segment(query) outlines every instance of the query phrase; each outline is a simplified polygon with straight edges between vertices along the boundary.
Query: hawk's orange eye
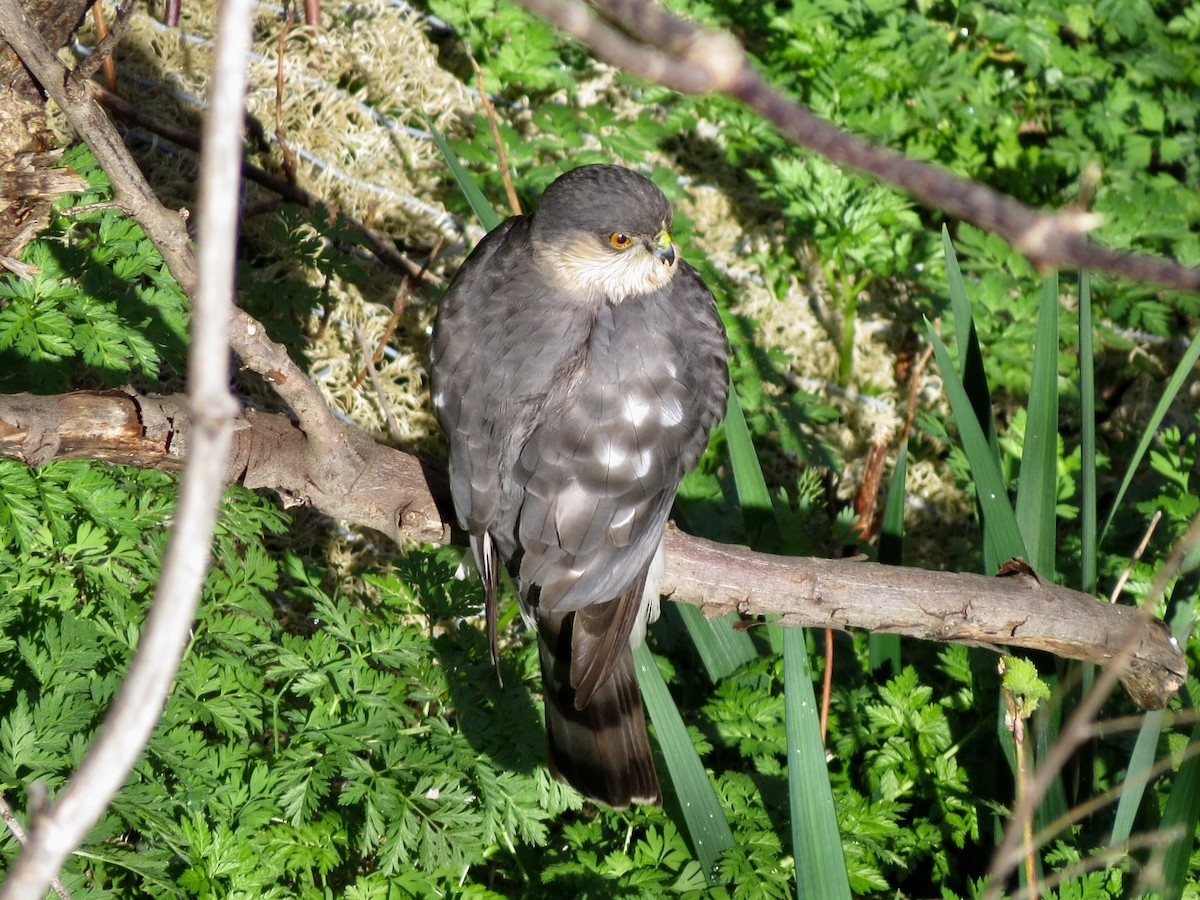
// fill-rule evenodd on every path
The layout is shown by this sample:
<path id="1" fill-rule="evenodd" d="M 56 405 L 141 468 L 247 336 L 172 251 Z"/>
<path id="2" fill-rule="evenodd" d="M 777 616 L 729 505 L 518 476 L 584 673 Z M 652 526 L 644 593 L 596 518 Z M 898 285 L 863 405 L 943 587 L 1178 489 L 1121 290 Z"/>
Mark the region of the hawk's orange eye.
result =
<path id="1" fill-rule="evenodd" d="M 610 242 L 613 247 L 619 249 L 626 249 L 633 244 L 633 240 L 628 234 L 617 232 L 610 235 Z"/>

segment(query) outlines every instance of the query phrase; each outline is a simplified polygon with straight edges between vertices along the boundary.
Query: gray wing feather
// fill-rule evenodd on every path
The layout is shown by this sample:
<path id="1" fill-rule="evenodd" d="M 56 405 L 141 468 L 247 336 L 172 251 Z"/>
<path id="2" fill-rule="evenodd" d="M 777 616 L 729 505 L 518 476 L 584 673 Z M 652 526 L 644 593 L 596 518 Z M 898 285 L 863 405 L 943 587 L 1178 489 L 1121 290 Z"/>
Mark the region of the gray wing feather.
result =
<path id="1" fill-rule="evenodd" d="M 688 266 L 674 278 L 667 292 L 628 299 L 617 308 L 607 304 L 596 314 L 589 343 L 578 349 L 570 374 L 548 397 L 543 416 L 524 441 L 512 476 L 523 487 L 517 539 L 523 550 L 519 579 L 541 586 L 539 602 L 543 610 L 568 611 L 624 593 L 655 553 L 679 480 L 693 467 L 707 442 L 709 430 L 723 414 L 727 392 L 726 343 L 710 292 Z"/>

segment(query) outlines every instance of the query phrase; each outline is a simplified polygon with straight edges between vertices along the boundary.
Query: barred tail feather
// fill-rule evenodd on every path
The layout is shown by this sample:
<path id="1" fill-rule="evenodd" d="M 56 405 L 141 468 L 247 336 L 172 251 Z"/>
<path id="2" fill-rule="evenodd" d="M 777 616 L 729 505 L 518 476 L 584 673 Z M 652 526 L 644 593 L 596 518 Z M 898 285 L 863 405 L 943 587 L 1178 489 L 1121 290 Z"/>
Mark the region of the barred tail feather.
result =
<path id="1" fill-rule="evenodd" d="M 653 760 L 631 652 L 627 644 L 619 650 L 610 675 L 596 687 L 585 707 L 578 709 L 570 677 L 572 637 L 575 613 L 542 619 L 539 629 L 539 647 L 544 687 L 550 773 L 592 800 L 620 810 L 634 803 L 657 804 L 661 798 Z"/>

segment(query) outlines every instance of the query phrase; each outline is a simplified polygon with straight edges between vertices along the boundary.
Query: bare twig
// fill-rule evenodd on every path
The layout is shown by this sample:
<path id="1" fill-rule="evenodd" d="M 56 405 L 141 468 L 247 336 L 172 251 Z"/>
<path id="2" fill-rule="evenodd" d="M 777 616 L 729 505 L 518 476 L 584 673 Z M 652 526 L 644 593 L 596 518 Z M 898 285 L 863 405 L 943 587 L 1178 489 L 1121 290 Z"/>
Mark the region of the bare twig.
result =
<path id="1" fill-rule="evenodd" d="M 116 44 L 107 40 L 111 35 L 102 3 L 97 2 L 91 8 L 95 29 L 100 42 L 91 56 L 77 67 L 76 74 L 84 70 L 84 64 L 88 65 L 90 69 L 86 77 L 91 77 L 91 73 L 97 65 L 103 66 L 105 83 L 109 90 L 116 90 L 116 69 L 112 54 L 115 49 Z M 128 8 L 133 8 L 131 2 Z"/>
<path id="2" fill-rule="evenodd" d="M 1059 770 L 1064 766 L 1077 747 L 1086 740 L 1099 710 L 1115 686 L 1121 670 L 1132 657 L 1138 638 L 1131 633 L 1122 643 L 1113 658 L 1111 665 L 1102 672 L 1072 714 L 1031 779 L 1029 790 L 1018 799 L 1006 828 L 1004 838 L 993 857 L 988 874 L 988 883 L 983 895 L 984 900 L 998 900 L 1008 875 L 1020 859 L 1021 823 L 1032 819 L 1036 806 Z M 1145 601 L 1137 611 L 1136 616 L 1139 627 L 1152 622 L 1154 605 L 1165 593 L 1167 585 L 1177 575 L 1191 550 L 1200 544 L 1200 515 L 1197 515 L 1158 572 Z"/>
<path id="3" fill-rule="evenodd" d="M 307 26 L 313 29 L 320 29 L 320 5 L 319 0 L 304 0 L 305 21 Z"/>
<path id="4" fill-rule="evenodd" d="M 925 347 L 913 368 L 911 373 L 909 394 L 907 403 L 905 419 L 900 438 L 901 445 L 909 437 L 915 416 L 915 412 L 919 390 L 920 379 L 934 352 L 934 347 L 933 343 L 928 343 Z"/>
<path id="5" fill-rule="evenodd" d="M 282 164 L 288 184 L 296 185 L 297 158 L 287 142 L 286 129 L 283 117 L 283 105 L 285 88 L 284 75 L 284 57 L 287 38 L 294 24 L 294 8 L 288 4 L 286 18 L 278 38 L 276 75 L 275 119 L 276 125 L 275 135 L 283 156 Z"/>
<path id="6" fill-rule="evenodd" d="M 826 742 L 829 711 L 831 702 L 832 684 L 832 676 L 834 664 L 834 641 L 832 628 L 825 628 L 824 633 L 824 666 L 819 723 L 822 743 Z"/>
<path id="7" fill-rule="evenodd" d="M 363 356 L 364 365 L 370 377 L 375 392 L 388 427 L 388 431 L 393 440 L 398 444 L 404 444 L 403 434 L 388 401 L 379 375 L 372 357 L 372 351 L 360 327 L 355 326 L 353 330 Z"/>
<path id="8" fill-rule="evenodd" d="M 393 303 L 391 316 L 379 340 L 372 356 L 373 363 L 377 366 L 382 359 L 387 345 L 393 336 L 406 307 L 407 300 L 410 294 L 410 287 L 406 281 L 398 287 Z M 436 260 L 443 244 L 443 239 L 439 236 L 431 250 L 422 272 Z M 369 374 L 365 366 L 363 371 L 358 374 L 352 383 L 352 388 L 357 388 Z"/>
<path id="9" fill-rule="evenodd" d="M 487 94 L 483 72 L 473 54 L 468 51 L 468 55 L 477 77 L 478 92 L 485 109 L 493 141 L 497 151 L 497 161 L 509 204 L 511 215 L 521 215 L 522 209 L 512 180 L 505 147 L 499 130 L 495 108 Z"/>
<path id="10" fill-rule="evenodd" d="M 78 83 L 87 82 L 102 64 L 105 69 L 106 82 L 111 90 L 115 88 L 116 72 L 113 63 L 113 55 L 120 42 L 130 29 L 132 22 L 132 14 L 136 7 L 136 0 L 125 0 L 125 4 L 117 6 L 117 17 L 110 31 L 101 3 L 94 4 L 93 10 L 97 15 L 96 21 L 97 33 L 101 40 L 88 57 L 80 62 L 71 73 L 72 80 Z"/>
<path id="11" fill-rule="evenodd" d="M 192 451 L 184 471 L 177 510 L 154 597 L 135 656 L 96 739 L 55 802 L 31 821 L 29 838 L 18 855 L 0 891 L 2 900 L 34 900 L 41 897 L 64 861 L 103 812 L 132 767 L 157 722 L 184 649 L 209 562 L 209 551 L 229 452 L 237 404 L 229 392 L 228 333 L 233 297 L 242 119 L 253 0 L 226 0 L 218 14 L 216 52 L 214 56 L 199 183 L 199 279 L 194 297 L 188 375 L 189 399 L 193 426 Z"/>
<path id="12" fill-rule="evenodd" d="M 1109 602 L 1115 603 L 1132 573 L 1132 569 L 1141 558 L 1162 516 L 1162 510 L 1156 510 L 1147 526 L 1142 538 L 1125 568 L 1114 585 L 1109 596 Z"/>
<path id="13" fill-rule="evenodd" d="M 19 820 L 7 801 L 0 791 L 0 817 L 5 823 L 9 830 L 20 844 L 26 844 L 26 833 Z M 71 896 L 57 875 L 50 881 L 50 886 L 61 900 L 72 900 Z"/>
<path id="14" fill-rule="evenodd" d="M 394 334 L 405 307 L 409 289 L 407 283 L 402 283 L 398 288 L 393 303 L 392 312 L 381 336 L 374 349 L 369 355 L 369 361 L 374 366 L 378 366 L 384 355 L 388 343 Z M 351 382 L 351 389 L 357 389 L 368 377 L 373 375 L 369 367 L 366 364 Z"/>
<path id="15" fill-rule="evenodd" d="M 1200 290 L 1200 271 L 1165 259 L 1104 248 L 1088 241 L 1087 235 L 1099 222 L 1098 217 L 1076 207 L 1044 214 L 990 188 L 937 167 L 908 158 L 835 127 L 814 114 L 809 108 L 780 94 L 751 68 L 741 45 L 727 33 L 708 30 L 675 15 L 650 0 L 593 0 L 591 5 L 621 29 L 593 16 L 580 0 L 518 0 L 524 7 L 553 23 L 588 46 L 598 58 L 638 76 L 686 93 L 718 91 L 739 100 L 775 125 L 787 137 L 822 154 L 835 163 L 869 175 L 904 190 L 920 202 L 1002 237 L 1039 269 L 1075 267 L 1188 290 Z"/>

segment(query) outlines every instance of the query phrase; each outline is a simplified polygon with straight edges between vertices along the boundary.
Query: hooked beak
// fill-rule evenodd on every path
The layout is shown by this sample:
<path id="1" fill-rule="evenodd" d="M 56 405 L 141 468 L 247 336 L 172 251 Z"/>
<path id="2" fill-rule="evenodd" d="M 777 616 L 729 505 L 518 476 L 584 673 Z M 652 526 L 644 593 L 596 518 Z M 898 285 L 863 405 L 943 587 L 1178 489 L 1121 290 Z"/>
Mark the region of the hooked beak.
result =
<path id="1" fill-rule="evenodd" d="M 676 262 L 678 255 L 674 246 L 670 233 L 665 228 L 659 235 L 653 250 L 654 255 L 663 262 L 664 265 L 671 266 Z"/>

